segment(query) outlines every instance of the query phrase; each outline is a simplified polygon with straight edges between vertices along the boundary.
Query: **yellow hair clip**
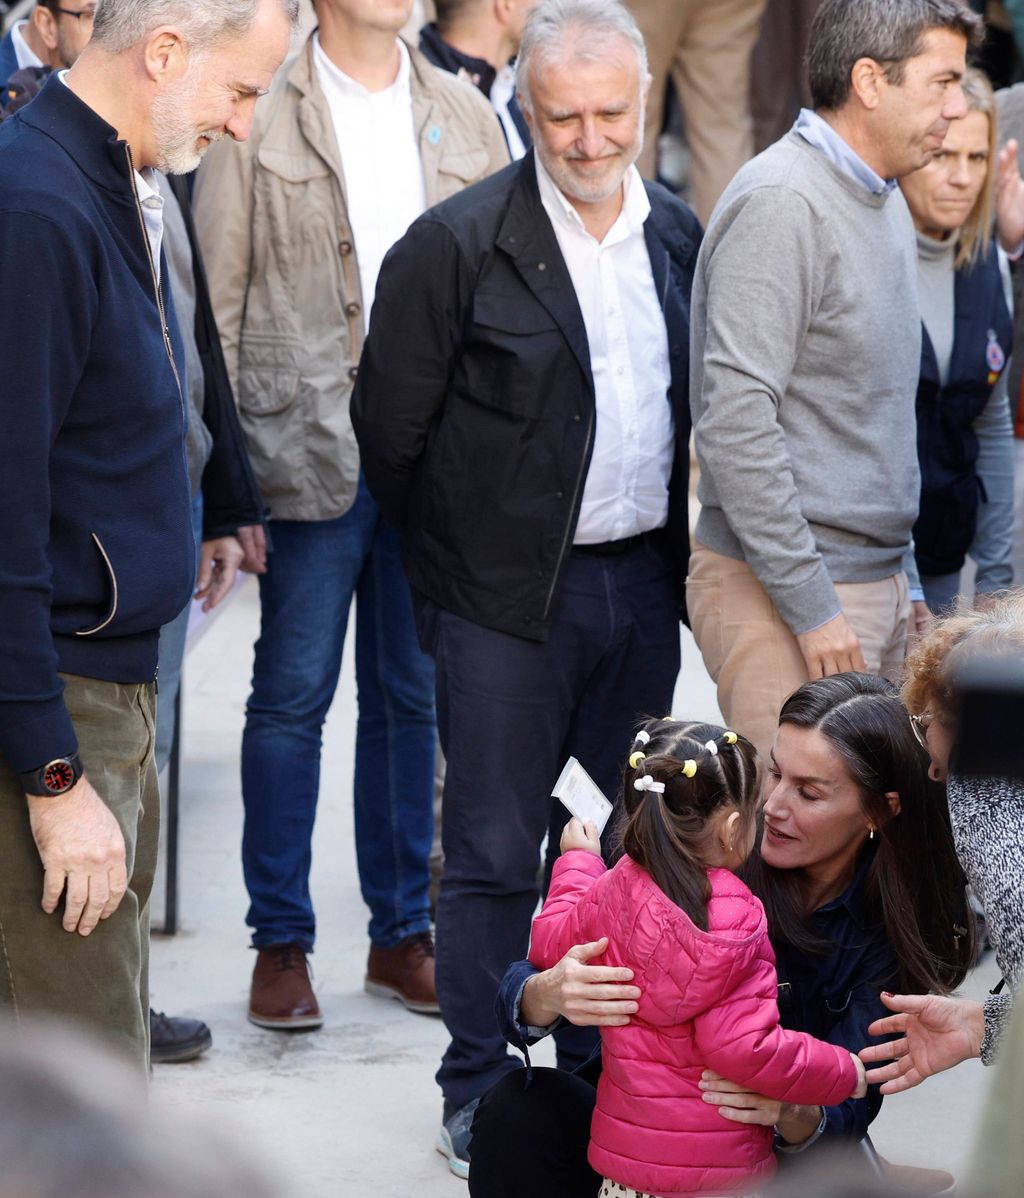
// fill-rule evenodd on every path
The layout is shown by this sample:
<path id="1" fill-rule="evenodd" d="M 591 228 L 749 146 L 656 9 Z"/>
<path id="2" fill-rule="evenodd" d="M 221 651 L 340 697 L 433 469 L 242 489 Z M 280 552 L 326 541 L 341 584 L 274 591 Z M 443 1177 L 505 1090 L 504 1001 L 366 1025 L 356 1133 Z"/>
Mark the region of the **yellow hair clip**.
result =
<path id="1" fill-rule="evenodd" d="M 726 731 L 723 735 L 722 739 L 729 745 L 734 745 L 738 742 L 738 737 L 736 733 L 732 731 Z"/>
<path id="2" fill-rule="evenodd" d="M 696 775 L 698 767 L 696 760 L 690 759 L 684 762 L 681 773 L 688 778 L 692 779 Z"/>
<path id="3" fill-rule="evenodd" d="M 630 755 L 628 760 L 631 768 L 636 769 L 641 761 L 645 759 L 646 755 L 640 751 L 636 751 Z"/>

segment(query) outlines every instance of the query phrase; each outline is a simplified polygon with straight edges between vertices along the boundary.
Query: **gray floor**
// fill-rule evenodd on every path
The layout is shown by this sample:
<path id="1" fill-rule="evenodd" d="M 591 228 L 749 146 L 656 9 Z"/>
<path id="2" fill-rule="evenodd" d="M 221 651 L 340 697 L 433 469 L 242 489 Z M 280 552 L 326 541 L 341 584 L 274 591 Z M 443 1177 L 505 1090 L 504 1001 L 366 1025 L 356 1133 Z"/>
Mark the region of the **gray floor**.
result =
<path id="1" fill-rule="evenodd" d="M 347 659 L 326 732 L 320 810 L 315 836 L 312 886 L 319 920 L 316 984 L 327 1022 L 322 1032 L 287 1036 L 254 1028 L 245 1021 L 245 999 L 252 962 L 244 922 L 246 902 L 239 862 L 241 815 L 238 778 L 239 744 L 258 610 L 255 585 L 247 584 L 190 655 L 187 664 L 181 872 L 183 930 L 175 938 L 154 938 L 152 980 L 155 1005 L 170 1012 L 199 1014 L 214 1028 L 214 1050 L 195 1064 L 157 1068 L 153 1101 L 192 1112 L 207 1121 L 229 1126 L 278 1173 L 288 1198 L 378 1194 L 396 1198 L 441 1198 L 466 1192 L 432 1148 L 441 1106 L 433 1078 L 446 1038 L 440 1020 L 410 1015 L 398 1004 L 368 997 L 361 991 L 366 949 L 366 914 L 358 892 L 351 827 L 351 786 L 355 699 L 351 659 Z M 872 1132 L 877 1146 L 890 1160 L 960 1171 L 969 1152 L 987 1081 L 983 1067 L 973 1062 L 887 1102 Z M 675 714 L 718 719 L 713 689 L 687 636 Z M 970 983 L 970 992 L 979 993 L 993 984 L 996 972 L 990 958 Z"/>

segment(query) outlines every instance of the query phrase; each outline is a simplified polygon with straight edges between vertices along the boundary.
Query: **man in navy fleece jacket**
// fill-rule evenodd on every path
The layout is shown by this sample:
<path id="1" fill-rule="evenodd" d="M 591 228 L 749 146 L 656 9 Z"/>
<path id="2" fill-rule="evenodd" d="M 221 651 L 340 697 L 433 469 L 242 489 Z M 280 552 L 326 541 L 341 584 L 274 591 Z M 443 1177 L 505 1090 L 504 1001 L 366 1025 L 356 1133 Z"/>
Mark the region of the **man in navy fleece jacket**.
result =
<path id="1" fill-rule="evenodd" d="M 182 173 L 195 168 L 206 145 L 220 136 L 247 137 L 254 106 L 286 54 L 298 0 L 242 0 L 231 10 L 213 0 L 139 0 L 131 6 L 108 3 L 97 10 L 93 40 L 71 71 L 52 76 L 38 98 L 0 128 L 0 430 L 0 1010 L 46 1011 L 87 1021 L 146 1066 L 148 1050 L 148 901 L 158 846 L 158 795 L 152 757 L 158 632 L 190 599 L 195 563 L 184 440 L 183 357 L 161 252 L 162 206 L 152 168 Z"/>

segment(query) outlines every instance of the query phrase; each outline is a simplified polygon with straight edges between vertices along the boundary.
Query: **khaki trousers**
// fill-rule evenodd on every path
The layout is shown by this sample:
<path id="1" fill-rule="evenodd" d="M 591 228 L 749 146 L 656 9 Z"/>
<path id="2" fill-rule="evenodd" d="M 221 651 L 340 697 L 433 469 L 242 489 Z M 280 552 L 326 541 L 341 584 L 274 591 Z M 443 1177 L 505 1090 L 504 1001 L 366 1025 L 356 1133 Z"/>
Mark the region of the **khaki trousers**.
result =
<path id="1" fill-rule="evenodd" d="M 157 860 L 159 824 L 159 793 L 153 757 L 155 700 L 153 685 L 124 685 L 64 675 L 66 704 L 79 740 L 79 750 L 89 780 L 117 818 L 126 841 L 129 888 L 116 912 L 86 937 L 62 930 L 63 901 L 52 916 L 41 910 L 43 870 L 29 824 L 27 803 L 17 775 L 0 758 L 0 1008 L 16 1018 L 43 1013 L 81 1022 L 148 1072 L 149 1040 L 148 956 L 149 952 L 149 901 Z"/>
<path id="2" fill-rule="evenodd" d="M 753 135 L 749 102 L 751 53 L 758 36 L 766 0 L 625 0 L 645 39 L 653 81 L 647 110 L 644 148 L 637 164 L 644 177 L 656 177 L 657 139 L 662 127 L 667 80 L 671 72 L 684 112 L 687 141 L 691 152 L 694 207 L 702 223 L 706 225 L 717 199 L 740 167 L 753 155 Z"/>
<path id="3" fill-rule="evenodd" d="M 697 544 L 691 557 L 686 593 L 690 624 L 708 672 L 717 685 L 719 704 L 728 726 L 749 738 L 763 755 L 771 750 L 780 711 L 785 699 L 809 677 L 798 643 L 748 564 L 726 557 Z M 835 583 L 835 587 L 843 612 L 858 637 L 869 671 L 897 681 L 903 664 L 911 612 L 906 576 L 902 573 L 869 583 Z"/>

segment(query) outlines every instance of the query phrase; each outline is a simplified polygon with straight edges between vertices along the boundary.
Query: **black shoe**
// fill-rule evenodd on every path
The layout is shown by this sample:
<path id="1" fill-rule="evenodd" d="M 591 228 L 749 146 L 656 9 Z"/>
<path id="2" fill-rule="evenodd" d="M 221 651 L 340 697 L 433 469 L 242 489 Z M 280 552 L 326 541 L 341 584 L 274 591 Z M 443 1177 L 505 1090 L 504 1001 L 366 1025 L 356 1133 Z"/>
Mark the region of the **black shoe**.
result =
<path id="1" fill-rule="evenodd" d="M 172 1017 L 150 1009 L 151 1059 L 152 1064 L 180 1063 L 196 1059 L 212 1046 L 212 1035 L 208 1026 L 201 1020 L 184 1017 Z"/>

